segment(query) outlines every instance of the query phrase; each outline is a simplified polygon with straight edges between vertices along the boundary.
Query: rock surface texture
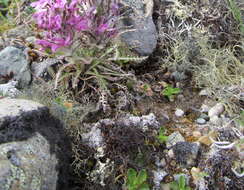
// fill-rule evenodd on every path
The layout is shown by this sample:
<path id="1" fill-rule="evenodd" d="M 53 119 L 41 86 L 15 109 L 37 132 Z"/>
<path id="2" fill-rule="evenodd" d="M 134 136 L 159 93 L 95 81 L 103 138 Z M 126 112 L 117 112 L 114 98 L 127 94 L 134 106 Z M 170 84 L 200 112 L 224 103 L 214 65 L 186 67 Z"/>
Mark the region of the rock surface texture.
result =
<path id="1" fill-rule="evenodd" d="M 8 46 L 0 52 L 0 83 L 6 83 L 2 80 L 5 78 L 2 78 L 11 75 L 11 73 L 13 74 L 13 78 L 18 81 L 20 87 L 24 87 L 28 85 L 30 83 L 31 79 L 31 75 L 29 67 L 29 64 L 25 55 L 23 51 L 20 49 L 10 46 Z"/>
<path id="2" fill-rule="evenodd" d="M 65 137 L 62 131 L 62 126 L 59 121 L 58 121 L 49 114 L 48 108 L 38 103 L 26 100 L 4 98 L 0 100 L 0 190 L 48 190 L 65 189 L 66 182 L 67 178 L 65 172 L 67 171 L 66 164 L 68 164 L 66 155 L 68 155 L 68 141 Z"/>
<path id="3" fill-rule="evenodd" d="M 122 28 L 128 28 L 128 31 L 123 33 L 121 36 L 122 41 L 126 43 L 130 47 L 135 47 L 133 48 L 139 55 L 146 56 L 147 56 L 151 54 L 154 50 L 156 46 L 157 42 L 157 33 L 155 25 L 152 18 L 153 6 L 154 5 L 153 0 L 122 0 L 121 3 L 127 8 L 125 12 L 124 16 L 120 24 Z"/>

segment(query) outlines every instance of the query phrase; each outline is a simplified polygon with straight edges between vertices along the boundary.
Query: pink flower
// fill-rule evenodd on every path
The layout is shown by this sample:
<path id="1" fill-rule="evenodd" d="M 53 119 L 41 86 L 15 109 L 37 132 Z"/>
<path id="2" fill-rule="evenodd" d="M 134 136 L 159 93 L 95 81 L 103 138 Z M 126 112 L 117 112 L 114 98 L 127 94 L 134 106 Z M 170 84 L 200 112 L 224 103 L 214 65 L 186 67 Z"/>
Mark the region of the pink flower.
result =
<path id="1" fill-rule="evenodd" d="M 37 43 L 43 47 L 45 48 L 49 48 L 53 51 L 51 52 L 56 52 L 59 48 L 71 45 L 72 41 L 71 42 L 71 37 L 69 34 L 66 38 L 58 37 L 50 37 L 46 40 L 42 39 L 43 40 L 38 40 Z"/>
<path id="2" fill-rule="evenodd" d="M 37 41 L 43 48 L 49 48 L 55 52 L 58 48 L 71 46 L 74 36 L 79 36 L 79 33 L 86 32 L 91 34 L 91 36 L 95 37 L 98 42 L 105 41 L 110 38 L 114 36 L 117 32 L 114 21 L 118 15 L 118 7 L 115 3 L 110 3 L 106 4 L 106 1 L 94 0 L 39 0 L 31 4 L 35 9 L 36 11 L 33 16 L 36 21 L 38 27 L 46 31 L 42 40 Z M 103 5 L 107 5 L 109 9 L 104 8 Z"/>

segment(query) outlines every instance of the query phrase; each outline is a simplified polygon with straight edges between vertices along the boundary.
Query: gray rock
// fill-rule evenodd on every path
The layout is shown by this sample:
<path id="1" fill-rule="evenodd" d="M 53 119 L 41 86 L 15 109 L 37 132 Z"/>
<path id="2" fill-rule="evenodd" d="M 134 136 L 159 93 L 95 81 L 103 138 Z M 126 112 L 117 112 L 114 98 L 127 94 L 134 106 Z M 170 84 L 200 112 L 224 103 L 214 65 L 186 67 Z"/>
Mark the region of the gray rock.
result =
<path id="1" fill-rule="evenodd" d="M 122 0 L 121 2 L 123 5 L 129 9 L 119 24 L 122 28 L 131 27 L 128 31 L 122 33 L 120 37 L 121 37 L 121 40 L 134 49 L 139 55 L 146 56 L 150 55 L 154 50 L 156 48 L 157 40 L 158 37 L 155 25 L 153 22 L 152 16 L 153 8 L 153 0 L 144 0 L 146 1 L 138 0 Z"/>
<path id="2" fill-rule="evenodd" d="M 182 142 L 178 142 L 174 145 L 173 150 L 176 160 L 182 167 L 189 168 L 193 166 L 195 166 L 197 157 L 199 152 L 200 146 L 198 143 Z"/>
<path id="3" fill-rule="evenodd" d="M 17 81 L 11 81 L 5 84 L 0 84 L 0 94 L 2 94 L 4 96 L 15 97 L 21 93 L 16 87 L 17 83 Z"/>
<path id="4" fill-rule="evenodd" d="M 177 131 L 168 136 L 168 139 L 166 143 L 166 147 L 169 148 L 173 146 L 178 142 L 184 142 L 185 140 L 183 136 Z"/>
<path id="5" fill-rule="evenodd" d="M 199 124 L 201 124 L 201 125 L 206 123 L 206 120 L 202 118 L 199 118 L 195 121 Z"/>
<path id="6" fill-rule="evenodd" d="M 12 39 L 21 38 L 26 39 L 27 37 L 34 36 L 34 34 L 33 30 L 29 27 L 25 26 L 27 25 L 25 24 L 21 25 L 18 25 L 18 26 L 6 31 L 4 34 L 4 36 L 6 36 L 8 38 Z"/>
<path id="7" fill-rule="evenodd" d="M 208 113 L 208 115 L 210 118 L 214 116 L 218 116 L 222 113 L 223 113 L 225 109 L 223 104 L 222 103 L 218 103 L 210 109 Z"/>
<path id="8" fill-rule="evenodd" d="M 23 51 L 17 48 L 10 46 L 8 47 L 7 47 L 0 52 L 0 76 L 4 76 L 9 75 L 12 71 L 14 79 L 18 81 L 18 85 L 22 88 L 26 86 L 30 83 L 31 79 L 31 74 L 29 68 L 29 64 Z M 3 79 L 0 78 L 0 83 L 4 83 Z"/>
<path id="9" fill-rule="evenodd" d="M 70 148 L 68 139 L 64 135 L 61 123 L 51 116 L 47 108 L 41 104 L 26 100 L 4 98 L 0 100 L 0 190 L 10 190 L 14 189 L 23 190 L 47 190 L 66 189 L 67 187 L 68 173 L 66 172 L 68 168 L 68 156 Z"/>
<path id="10" fill-rule="evenodd" d="M 53 58 L 49 58 L 41 62 L 36 62 L 32 63 L 31 68 L 32 72 L 33 70 L 33 75 L 36 77 L 44 77 L 44 76 L 47 72 L 50 67 L 60 62 L 60 60 Z"/>

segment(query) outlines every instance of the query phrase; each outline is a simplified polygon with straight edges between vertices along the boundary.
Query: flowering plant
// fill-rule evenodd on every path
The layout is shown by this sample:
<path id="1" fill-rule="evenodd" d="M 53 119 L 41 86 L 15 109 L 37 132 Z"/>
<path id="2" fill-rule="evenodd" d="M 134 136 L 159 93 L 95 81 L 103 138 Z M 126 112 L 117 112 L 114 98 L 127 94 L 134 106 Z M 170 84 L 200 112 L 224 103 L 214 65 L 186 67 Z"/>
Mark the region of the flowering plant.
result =
<path id="1" fill-rule="evenodd" d="M 36 11 L 33 16 L 36 21 L 38 28 L 43 29 L 44 33 L 43 39 L 38 40 L 37 43 L 43 47 L 43 49 L 50 48 L 52 52 L 56 52 L 59 48 L 72 46 L 74 42 L 78 42 L 83 34 L 88 35 L 90 40 L 94 40 L 97 44 L 106 42 L 117 33 L 115 26 L 115 22 L 117 18 L 119 13 L 118 8 L 118 4 L 115 3 L 115 0 L 48 0 L 38 0 L 30 5 L 35 8 Z"/>

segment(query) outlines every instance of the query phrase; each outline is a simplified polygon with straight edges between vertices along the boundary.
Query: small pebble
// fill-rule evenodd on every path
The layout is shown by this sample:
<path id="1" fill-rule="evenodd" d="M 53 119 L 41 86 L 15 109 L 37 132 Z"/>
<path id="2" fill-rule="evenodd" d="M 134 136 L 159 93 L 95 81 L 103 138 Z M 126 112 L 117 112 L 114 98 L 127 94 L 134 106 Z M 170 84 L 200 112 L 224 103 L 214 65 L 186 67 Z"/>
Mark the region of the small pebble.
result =
<path id="1" fill-rule="evenodd" d="M 184 115 L 184 111 L 180 109 L 177 108 L 175 112 L 175 115 L 178 117 L 182 117 Z"/>
<path id="2" fill-rule="evenodd" d="M 161 159 L 160 163 L 161 165 L 159 166 L 164 167 L 167 165 L 165 164 L 167 164 L 165 159 L 163 159 L 165 158 Z"/>
<path id="3" fill-rule="evenodd" d="M 215 115 L 211 117 L 210 118 L 210 122 L 215 125 L 221 125 L 222 123 L 221 117 L 220 119 L 219 117 Z"/>
<path id="4" fill-rule="evenodd" d="M 202 118 L 206 120 L 206 121 L 210 121 L 208 120 L 210 119 L 208 115 L 204 113 L 203 113 L 198 117 L 201 118 Z"/>
<path id="5" fill-rule="evenodd" d="M 200 138 L 202 136 L 201 132 L 197 131 L 193 131 L 192 135 L 197 138 Z"/>
<path id="6" fill-rule="evenodd" d="M 202 118 L 199 118 L 195 121 L 199 124 L 201 124 L 201 125 L 206 123 L 206 120 Z"/>
<path id="7" fill-rule="evenodd" d="M 174 158 L 174 153 L 172 149 L 171 148 L 168 152 L 168 156 L 171 158 Z"/>
<path id="8" fill-rule="evenodd" d="M 198 143 L 199 142 L 205 145 L 209 146 L 213 143 L 211 139 L 210 140 L 209 136 L 206 135 L 201 137 L 198 139 Z"/>
<path id="9" fill-rule="evenodd" d="M 214 116 L 218 116 L 225 111 L 223 110 L 225 109 L 223 104 L 222 103 L 218 103 L 210 109 L 208 113 L 208 115 L 210 118 Z"/>
<path id="10" fill-rule="evenodd" d="M 200 91 L 199 94 L 201 96 L 209 96 L 209 94 L 208 90 L 204 89 Z"/>

